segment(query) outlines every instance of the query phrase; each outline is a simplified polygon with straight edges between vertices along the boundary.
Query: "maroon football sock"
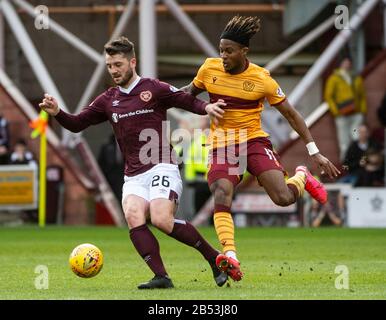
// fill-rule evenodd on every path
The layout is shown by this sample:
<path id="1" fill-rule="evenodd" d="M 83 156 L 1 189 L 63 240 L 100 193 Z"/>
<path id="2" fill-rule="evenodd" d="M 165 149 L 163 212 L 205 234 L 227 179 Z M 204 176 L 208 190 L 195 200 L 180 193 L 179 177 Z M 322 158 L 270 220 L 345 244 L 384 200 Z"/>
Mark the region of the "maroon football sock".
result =
<path id="1" fill-rule="evenodd" d="M 160 249 L 159 244 L 156 238 L 149 229 L 146 224 L 130 229 L 130 237 L 133 244 L 137 251 L 147 264 L 154 274 L 159 276 L 163 276 L 168 275 L 163 264 L 162 259 L 160 255 Z"/>
<path id="2" fill-rule="evenodd" d="M 174 226 L 172 232 L 168 235 L 181 242 L 196 249 L 203 255 L 206 260 L 209 260 L 214 258 L 218 255 L 218 251 L 213 248 L 201 235 L 196 228 L 187 221 L 175 219 Z"/>

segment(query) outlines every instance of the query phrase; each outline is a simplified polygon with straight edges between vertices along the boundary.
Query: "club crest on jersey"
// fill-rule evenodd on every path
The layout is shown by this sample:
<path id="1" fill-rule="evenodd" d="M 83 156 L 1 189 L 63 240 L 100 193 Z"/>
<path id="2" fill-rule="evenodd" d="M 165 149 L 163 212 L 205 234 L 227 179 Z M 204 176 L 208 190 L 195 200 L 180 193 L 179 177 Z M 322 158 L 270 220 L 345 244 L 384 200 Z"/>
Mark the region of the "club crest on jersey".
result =
<path id="1" fill-rule="evenodd" d="M 145 102 L 146 102 L 150 101 L 152 97 L 152 93 L 149 91 L 142 91 L 140 94 L 140 99 Z"/>
<path id="2" fill-rule="evenodd" d="M 246 80 L 246 81 L 243 82 L 243 90 L 246 91 L 250 92 L 253 91 L 253 90 L 255 86 L 255 84 L 251 81 Z"/>
<path id="3" fill-rule="evenodd" d="M 284 93 L 280 87 L 278 87 L 277 91 L 277 95 L 280 97 L 284 97 L 285 96 Z"/>
<path id="4" fill-rule="evenodd" d="M 112 115 L 112 119 L 114 123 L 117 123 L 118 121 L 118 114 L 117 113 L 113 113 Z"/>
<path id="5" fill-rule="evenodd" d="M 115 100 L 112 102 L 112 106 L 114 107 L 118 106 L 120 101 L 119 100 Z"/>

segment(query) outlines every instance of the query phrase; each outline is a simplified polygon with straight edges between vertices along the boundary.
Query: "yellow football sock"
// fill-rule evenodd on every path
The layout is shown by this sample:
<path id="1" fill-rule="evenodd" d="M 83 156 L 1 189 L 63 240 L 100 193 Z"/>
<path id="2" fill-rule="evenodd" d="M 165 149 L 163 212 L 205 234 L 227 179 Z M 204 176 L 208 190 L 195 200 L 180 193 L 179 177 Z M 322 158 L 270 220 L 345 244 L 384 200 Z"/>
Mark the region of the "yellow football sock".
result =
<path id="1" fill-rule="evenodd" d="M 302 196 L 303 195 L 306 181 L 306 177 L 305 173 L 301 172 L 297 172 L 294 176 L 288 179 L 287 180 L 286 182 L 288 186 L 294 186 L 297 191 L 297 198 Z M 291 188 L 292 190 L 295 188 Z"/>
<path id="2" fill-rule="evenodd" d="M 226 212 L 216 212 L 214 215 L 214 224 L 217 235 L 220 242 L 223 248 L 223 252 L 232 251 L 236 252 L 234 237 L 234 226 L 233 219 L 230 213 Z"/>

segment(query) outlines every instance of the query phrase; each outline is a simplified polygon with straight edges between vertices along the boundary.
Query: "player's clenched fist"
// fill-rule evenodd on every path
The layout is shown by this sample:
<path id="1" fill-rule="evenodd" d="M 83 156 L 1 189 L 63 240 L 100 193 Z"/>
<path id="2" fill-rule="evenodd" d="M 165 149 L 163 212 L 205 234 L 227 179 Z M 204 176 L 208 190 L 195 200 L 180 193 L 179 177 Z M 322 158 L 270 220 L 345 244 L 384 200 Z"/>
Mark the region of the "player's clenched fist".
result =
<path id="1" fill-rule="evenodd" d="M 42 110 L 46 111 L 49 115 L 54 116 L 55 116 L 59 113 L 60 109 L 58 105 L 58 103 L 54 97 L 48 94 L 45 94 L 42 103 L 39 104 L 39 106 Z"/>

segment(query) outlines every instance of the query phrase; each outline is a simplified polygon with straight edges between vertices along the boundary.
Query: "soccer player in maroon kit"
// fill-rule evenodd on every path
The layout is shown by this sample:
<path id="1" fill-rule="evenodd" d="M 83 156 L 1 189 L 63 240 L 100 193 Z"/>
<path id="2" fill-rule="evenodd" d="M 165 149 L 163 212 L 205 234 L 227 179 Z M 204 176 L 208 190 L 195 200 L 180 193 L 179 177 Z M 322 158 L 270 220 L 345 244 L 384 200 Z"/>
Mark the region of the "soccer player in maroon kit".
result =
<path id="1" fill-rule="evenodd" d="M 58 121 L 63 127 L 73 132 L 79 132 L 89 127 L 109 120 L 125 160 L 125 164 L 122 205 L 126 220 L 130 230 L 130 237 L 133 245 L 155 275 L 151 280 L 138 286 L 139 289 L 172 288 L 173 284 L 166 271 L 160 255 L 159 243 L 146 224 L 146 220 L 150 218 L 152 224 L 163 232 L 181 242 L 198 250 L 210 264 L 217 285 L 222 286 L 227 280 L 227 274 L 218 270 L 215 262 L 219 252 L 211 246 L 189 222 L 173 218 L 182 192 L 182 183 L 175 160 L 175 154 L 164 132 L 163 121 L 167 120 L 167 109 L 171 107 L 179 107 L 200 115 L 208 114 L 211 118 L 221 118 L 223 111 L 221 107 L 226 104 L 220 101 L 210 104 L 181 91 L 170 85 L 155 79 L 139 77 L 135 71 L 136 61 L 133 43 L 123 36 L 104 45 L 107 69 L 116 85 L 100 95 L 77 115 L 69 114 L 60 109 L 55 98 L 46 94 L 39 106 Z"/>

